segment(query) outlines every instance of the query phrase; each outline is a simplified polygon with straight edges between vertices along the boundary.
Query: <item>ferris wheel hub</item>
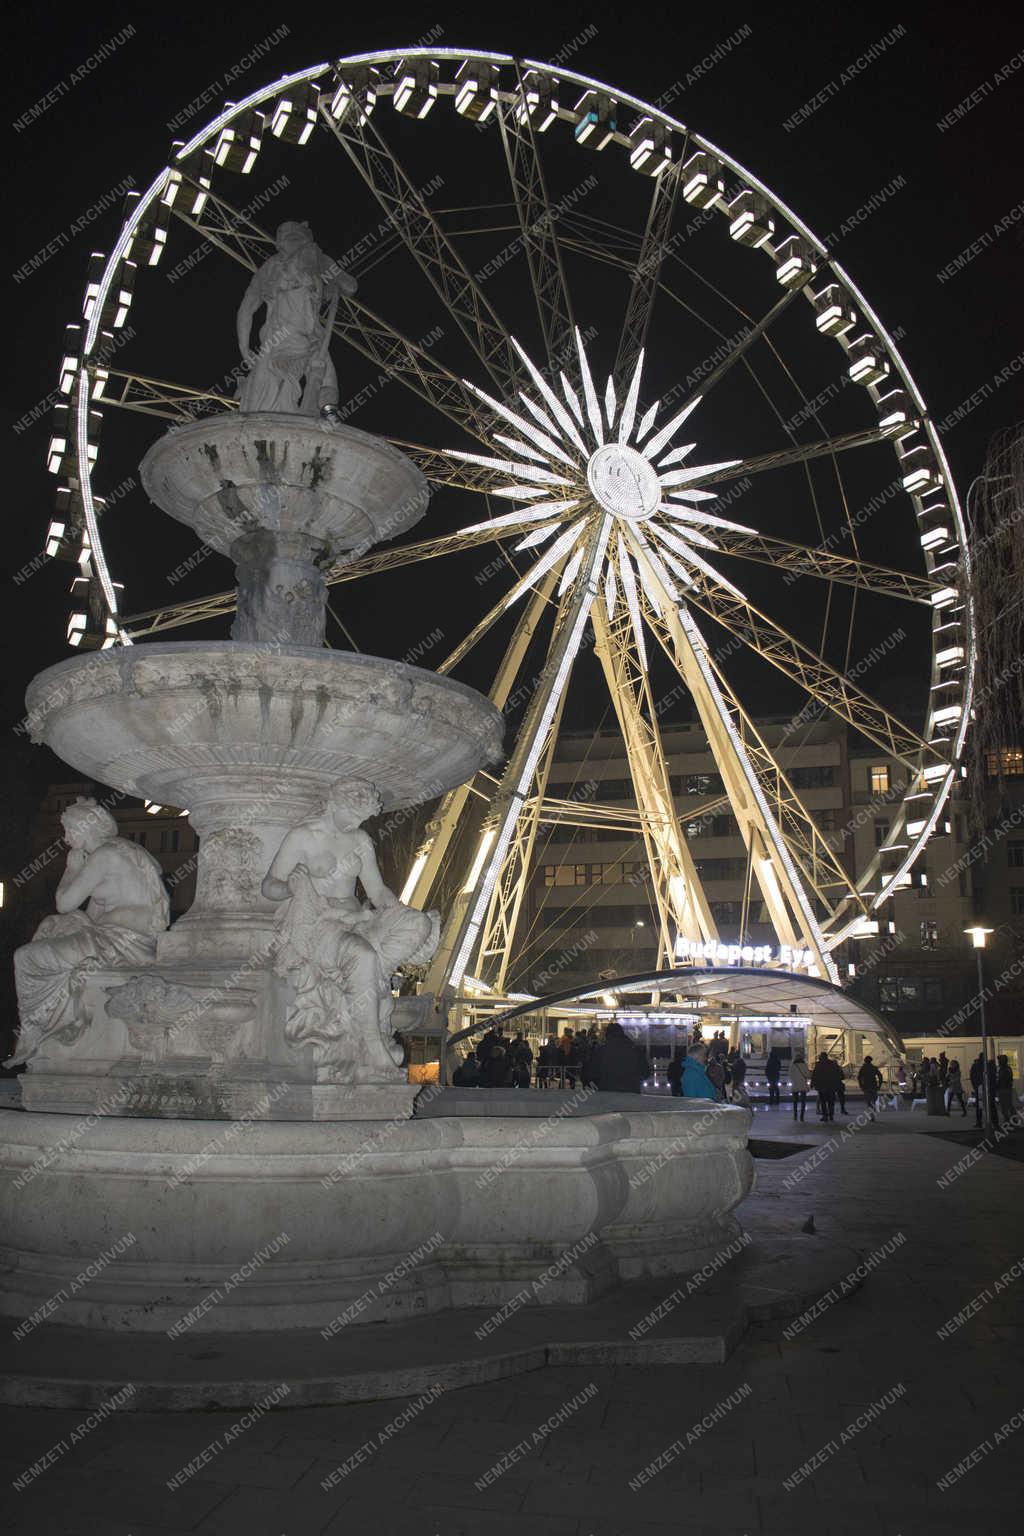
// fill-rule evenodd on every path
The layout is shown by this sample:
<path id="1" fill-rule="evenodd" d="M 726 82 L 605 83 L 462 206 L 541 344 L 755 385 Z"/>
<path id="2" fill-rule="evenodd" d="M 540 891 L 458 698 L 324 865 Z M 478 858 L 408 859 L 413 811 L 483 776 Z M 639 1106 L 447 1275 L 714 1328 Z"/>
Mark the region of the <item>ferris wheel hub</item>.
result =
<path id="1" fill-rule="evenodd" d="M 640 452 L 626 445 L 615 443 L 600 447 L 591 457 L 587 466 L 587 482 L 595 498 L 606 511 L 629 521 L 638 521 L 649 517 L 657 510 L 662 494 L 659 478 L 655 468 Z"/>

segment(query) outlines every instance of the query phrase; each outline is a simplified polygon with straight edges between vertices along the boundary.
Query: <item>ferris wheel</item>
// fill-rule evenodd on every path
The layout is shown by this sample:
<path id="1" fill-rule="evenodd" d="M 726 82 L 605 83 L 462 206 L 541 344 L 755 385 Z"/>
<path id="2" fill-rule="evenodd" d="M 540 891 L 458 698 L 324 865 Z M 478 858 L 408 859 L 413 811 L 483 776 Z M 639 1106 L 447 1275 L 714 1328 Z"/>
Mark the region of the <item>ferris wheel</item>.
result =
<path id="1" fill-rule="evenodd" d="M 941 823 L 969 724 L 973 656 L 965 526 L 941 443 L 893 336 L 822 241 L 752 173 L 685 124 L 640 99 L 573 72 L 494 53 L 413 48 L 318 63 L 229 105 L 183 144 L 131 205 L 109 256 L 93 258 L 81 324 L 69 328 L 49 467 L 62 481 L 46 551 L 79 564 L 69 642 L 94 647 L 129 644 L 231 613 L 233 591 L 132 611 L 116 580 L 121 549 L 103 545 L 104 464 L 122 412 L 180 422 L 236 408 L 231 378 L 210 388 L 179 381 L 146 327 L 147 288 L 190 229 L 218 261 L 253 272 L 275 248 L 258 215 L 295 156 L 316 157 L 318 182 L 380 222 L 349 262 L 361 288 L 339 301 L 331 322 L 343 349 L 407 391 L 387 406 L 393 425 L 410 409 L 423 439 L 391 438 L 437 489 L 430 520 L 447 504 L 477 508 L 447 532 L 341 559 L 326 573 L 331 584 L 365 581 L 476 550 L 492 555 L 482 614 L 467 601 L 466 633 L 435 670 L 451 673 L 484 643 L 499 654 L 489 695 L 499 708 L 524 700 L 503 772 L 445 796 L 411 867 L 401 899 L 425 906 L 481 792 L 487 801 L 427 984 L 438 994 L 471 975 L 505 991 L 542 828 L 572 821 L 572 807 L 547 786 L 572 677 L 585 651 L 626 745 L 632 809 L 591 804 L 592 825 L 629 826 L 647 854 L 661 965 L 684 939 L 691 953 L 715 953 L 722 936 L 675 802 L 661 737 L 658 669 L 691 700 L 721 781 L 687 816 L 731 811 L 772 930 L 816 974 L 836 980 L 836 945 L 878 929 L 879 915 Z M 882 848 L 855 870 L 824 832 L 756 720 L 761 677 L 778 673 L 814 714 L 842 722 L 907 770 Z M 865 661 L 892 634 L 912 635 L 917 700 L 899 713 L 872 694 Z M 388 275 L 372 305 L 373 271 Z"/>

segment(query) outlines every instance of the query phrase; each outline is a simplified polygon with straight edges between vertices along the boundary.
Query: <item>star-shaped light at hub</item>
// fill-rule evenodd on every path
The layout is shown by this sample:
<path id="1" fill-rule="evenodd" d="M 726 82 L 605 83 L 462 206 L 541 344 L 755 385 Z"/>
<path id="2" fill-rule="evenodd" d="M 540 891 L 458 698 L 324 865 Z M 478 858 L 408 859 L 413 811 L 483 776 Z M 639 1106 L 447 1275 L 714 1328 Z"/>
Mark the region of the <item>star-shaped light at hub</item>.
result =
<path id="1" fill-rule="evenodd" d="M 649 575 L 636 553 L 638 546 L 669 596 L 681 602 L 676 583 L 691 585 L 693 569 L 724 580 L 697 551 L 716 551 L 715 528 L 750 533 L 754 530 L 703 511 L 703 504 L 715 501 L 717 492 L 701 488 L 701 480 L 741 464 L 740 459 L 679 467 L 697 447 L 694 441 L 673 446 L 673 439 L 701 401 L 698 394 L 655 431 L 659 401 L 636 420 L 645 356 L 641 350 L 620 408 L 612 379 L 608 378 L 601 405 L 581 335 L 576 331 L 582 395 L 561 372 L 562 400 L 516 340 L 512 340 L 533 382 L 537 396 L 519 391 L 526 415 L 500 402 L 467 380 L 466 387 L 492 411 L 502 426 L 516 431 L 495 431 L 494 438 L 512 457 L 443 450 L 447 456 L 506 475 L 507 483 L 491 487 L 489 493 L 521 503 L 519 509 L 461 530 L 470 533 L 530 525 L 514 550 L 521 552 L 548 546 L 507 595 L 505 607 L 510 607 L 563 558 L 562 592 L 578 574 L 584 545 L 596 516 L 610 514 L 626 535 L 610 540 L 601 585 L 610 618 L 621 600 L 627 606 L 637 635 L 641 635 L 638 583 L 648 592 Z"/>

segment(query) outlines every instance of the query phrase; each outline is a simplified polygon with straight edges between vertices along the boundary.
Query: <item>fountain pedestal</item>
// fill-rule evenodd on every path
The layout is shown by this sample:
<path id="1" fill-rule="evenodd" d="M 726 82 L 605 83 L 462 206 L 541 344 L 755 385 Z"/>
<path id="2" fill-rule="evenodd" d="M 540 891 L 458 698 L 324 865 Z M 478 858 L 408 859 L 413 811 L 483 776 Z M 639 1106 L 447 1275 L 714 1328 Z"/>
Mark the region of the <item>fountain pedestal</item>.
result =
<path id="1" fill-rule="evenodd" d="M 261 884 L 289 831 L 315 817 L 333 784 L 359 780 L 375 787 L 383 810 L 409 807 L 447 792 L 500 754 L 502 718 L 486 699 L 460 684 L 398 662 L 323 649 L 324 567 L 411 526 L 427 508 L 428 488 L 418 470 L 389 444 L 362 432 L 284 414 L 227 415 L 171 429 L 147 454 L 141 466 L 144 488 L 161 507 L 239 565 L 238 611 L 231 643 L 151 643 L 74 658 L 38 675 L 28 691 L 28 717 L 33 736 L 82 773 L 131 795 L 186 808 L 200 839 L 194 905 L 157 943 L 153 961 L 141 967 L 92 967 L 83 975 L 85 1027 L 73 1038 L 51 1032 L 34 1055 L 24 1079 L 23 1101 L 30 1110 L 180 1118 L 355 1119 L 409 1116 L 415 1092 L 401 1069 L 378 1051 L 328 1070 L 310 1044 L 285 1038 L 294 992 L 277 961 L 280 904 L 263 895 Z"/>

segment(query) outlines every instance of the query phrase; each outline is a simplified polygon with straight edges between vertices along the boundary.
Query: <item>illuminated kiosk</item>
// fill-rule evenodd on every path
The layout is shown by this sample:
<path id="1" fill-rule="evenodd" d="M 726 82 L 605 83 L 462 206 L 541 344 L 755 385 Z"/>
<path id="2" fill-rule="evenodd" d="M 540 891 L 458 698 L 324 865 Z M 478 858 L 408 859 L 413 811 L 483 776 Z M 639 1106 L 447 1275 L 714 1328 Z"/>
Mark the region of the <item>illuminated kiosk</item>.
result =
<path id="1" fill-rule="evenodd" d="M 448 1039 L 450 1047 L 500 1022 L 505 1030 L 522 1029 L 530 1020 L 542 1020 L 540 1033 L 547 1033 L 554 1021 L 578 1026 L 585 1020 L 602 1026 L 614 1019 L 645 1046 L 651 1066 L 653 1088 L 664 1085 L 663 1069 L 675 1051 L 686 1047 L 697 1024 L 705 1035 L 720 1028 L 753 1066 L 774 1046 L 782 1051 L 784 1066 L 796 1049 L 805 1050 L 809 1064 L 819 1051 L 832 1049 L 838 1037 L 846 1036 L 848 1059 L 859 1060 L 857 1050 L 848 1048 L 859 1036 L 871 1038 L 877 1061 L 887 1053 L 897 1060 L 905 1054 L 904 1042 L 884 1017 L 830 981 L 774 965 L 743 966 L 696 963 L 674 969 L 634 974 L 534 998 L 477 997 L 473 1003 L 474 1021 Z M 757 1079 L 747 1077 L 748 1089 Z"/>

